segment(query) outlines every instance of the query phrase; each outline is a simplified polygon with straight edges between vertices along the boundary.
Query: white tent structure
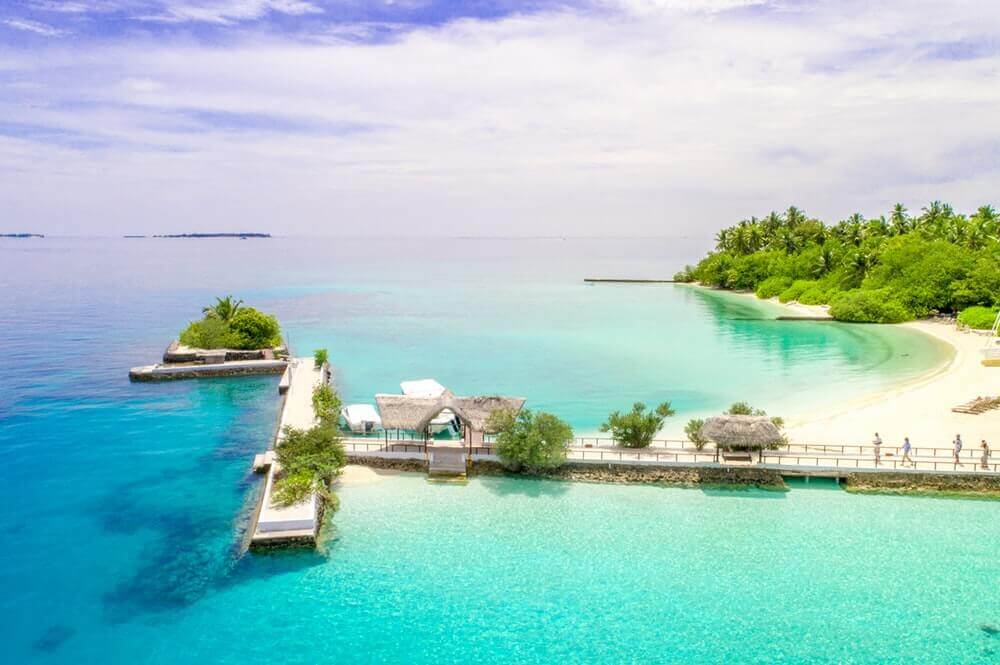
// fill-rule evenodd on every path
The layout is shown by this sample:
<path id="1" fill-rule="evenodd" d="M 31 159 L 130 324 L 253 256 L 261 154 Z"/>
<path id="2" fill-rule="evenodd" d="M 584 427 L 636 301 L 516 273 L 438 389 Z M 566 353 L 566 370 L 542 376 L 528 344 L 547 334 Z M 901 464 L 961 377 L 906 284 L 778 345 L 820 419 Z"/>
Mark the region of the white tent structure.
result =
<path id="1" fill-rule="evenodd" d="M 983 350 L 983 357 L 982 364 L 988 366 L 1000 366 L 1000 337 L 997 336 L 1000 331 L 1000 313 L 999 311 L 992 327 L 986 346 Z"/>
<path id="2" fill-rule="evenodd" d="M 351 431 L 357 433 L 369 433 L 377 429 L 380 429 L 382 425 L 380 416 L 374 406 L 367 404 L 355 404 L 346 406 L 341 409 L 341 414 Z"/>

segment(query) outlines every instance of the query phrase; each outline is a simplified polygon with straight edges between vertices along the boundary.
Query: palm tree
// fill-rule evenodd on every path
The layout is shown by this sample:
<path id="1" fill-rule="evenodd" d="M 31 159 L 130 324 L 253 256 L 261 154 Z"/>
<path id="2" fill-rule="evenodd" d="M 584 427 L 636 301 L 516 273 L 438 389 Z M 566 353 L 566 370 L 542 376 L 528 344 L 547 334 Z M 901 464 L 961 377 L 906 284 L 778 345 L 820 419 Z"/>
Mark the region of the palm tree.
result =
<path id="1" fill-rule="evenodd" d="M 722 228 L 716 235 L 716 249 L 720 251 L 728 251 L 730 248 L 732 231 L 727 228 Z"/>
<path id="2" fill-rule="evenodd" d="M 830 272 L 834 269 L 836 262 L 836 256 L 834 251 L 829 244 L 825 244 L 821 249 L 812 270 L 815 277 L 819 278 Z"/>
<path id="3" fill-rule="evenodd" d="M 789 229 L 794 230 L 798 225 L 806 220 L 806 216 L 804 212 L 793 205 L 789 207 L 785 214 L 785 223 Z"/>
<path id="4" fill-rule="evenodd" d="M 782 227 L 784 221 L 781 215 L 775 211 L 771 211 L 763 220 L 762 223 L 766 233 L 769 238 L 774 236 L 778 229 Z"/>
<path id="5" fill-rule="evenodd" d="M 211 306 L 203 308 L 203 313 L 208 318 L 216 318 L 228 323 L 240 308 L 243 303 L 243 300 L 234 300 L 232 295 L 228 295 L 223 298 L 216 298 L 216 303 Z"/>
<path id="6" fill-rule="evenodd" d="M 911 221 L 907 213 L 907 209 L 900 203 L 896 203 L 890 215 L 890 221 L 892 230 L 895 235 L 901 235 L 907 233 L 911 228 Z"/>

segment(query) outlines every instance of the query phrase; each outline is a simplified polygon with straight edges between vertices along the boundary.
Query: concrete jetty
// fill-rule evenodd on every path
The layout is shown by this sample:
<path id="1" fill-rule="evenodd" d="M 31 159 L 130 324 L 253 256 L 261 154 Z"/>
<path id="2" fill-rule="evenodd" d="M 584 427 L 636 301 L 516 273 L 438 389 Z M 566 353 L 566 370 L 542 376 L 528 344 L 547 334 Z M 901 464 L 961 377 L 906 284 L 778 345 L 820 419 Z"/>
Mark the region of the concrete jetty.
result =
<path id="1" fill-rule="evenodd" d="M 265 486 L 251 525 L 250 547 L 297 544 L 314 544 L 319 528 L 322 515 L 320 498 L 314 494 L 302 502 L 288 506 L 279 506 L 272 503 L 275 478 L 280 469 L 274 450 L 281 442 L 284 428 L 288 426 L 301 429 L 308 429 L 316 424 L 312 403 L 313 388 L 329 382 L 329 369 L 327 365 L 317 369 L 312 358 L 297 358 L 290 361 L 278 389 L 284 396 L 277 432 L 266 453 L 255 455 L 253 470 L 267 474 Z"/>
<path id="2" fill-rule="evenodd" d="M 288 364 L 286 360 L 272 359 L 270 360 L 251 360 L 231 361 L 215 363 L 157 364 L 132 368 L 129 372 L 130 381 L 144 382 L 174 380 L 198 378 L 268 374 L 279 374 L 284 372 Z"/>

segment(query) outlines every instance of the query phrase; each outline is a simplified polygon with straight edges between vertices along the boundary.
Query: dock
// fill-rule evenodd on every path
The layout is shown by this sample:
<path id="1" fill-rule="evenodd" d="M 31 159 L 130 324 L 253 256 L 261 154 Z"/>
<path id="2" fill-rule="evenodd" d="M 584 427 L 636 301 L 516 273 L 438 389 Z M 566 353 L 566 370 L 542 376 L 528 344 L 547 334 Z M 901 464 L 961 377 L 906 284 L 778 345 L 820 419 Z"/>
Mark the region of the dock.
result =
<path id="1" fill-rule="evenodd" d="M 677 283 L 677 280 L 671 279 L 645 279 L 623 278 L 597 278 L 585 277 L 583 281 L 586 283 L 612 283 L 635 284 L 666 284 Z"/>
<path id="2" fill-rule="evenodd" d="M 315 426 L 315 417 L 312 406 L 313 389 L 329 381 L 329 366 L 317 368 L 312 358 L 297 358 L 289 361 L 278 390 L 284 397 L 277 428 L 266 452 L 255 455 L 253 463 L 254 472 L 266 473 L 265 485 L 250 525 L 250 547 L 260 547 L 297 544 L 310 545 L 315 544 L 322 516 L 321 502 L 315 493 L 302 502 L 288 506 L 272 505 L 272 495 L 276 474 L 281 470 L 276 458 L 275 449 L 280 444 L 285 426 L 303 429 Z"/>
<path id="3" fill-rule="evenodd" d="M 130 381 L 145 382 L 217 377 L 257 375 L 268 374 L 280 374 L 284 372 L 288 364 L 286 360 L 272 359 L 270 360 L 250 360 L 230 361 L 214 363 L 177 363 L 149 365 L 131 368 L 129 372 Z"/>

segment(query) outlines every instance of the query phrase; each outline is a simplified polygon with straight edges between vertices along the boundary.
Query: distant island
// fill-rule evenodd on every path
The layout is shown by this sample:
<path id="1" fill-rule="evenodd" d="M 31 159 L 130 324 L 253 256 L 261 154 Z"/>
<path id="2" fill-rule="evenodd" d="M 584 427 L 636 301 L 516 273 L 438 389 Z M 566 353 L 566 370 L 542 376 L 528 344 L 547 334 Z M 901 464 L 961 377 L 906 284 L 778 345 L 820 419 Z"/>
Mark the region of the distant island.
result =
<path id="1" fill-rule="evenodd" d="M 9 238 L 42 238 L 46 237 L 42 234 L 30 233 L 0 233 L 0 237 Z"/>
<path id="2" fill-rule="evenodd" d="M 238 238 L 242 239 L 251 238 L 272 238 L 271 234 L 267 233 L 258 233 L 248 232 L 246 233 L 197 233 L 167 234 L 153 235 L 154 238 L 193 238 L 197 239 L 212 238 Z M 145 236 L 124 236 L 127 237 L 147 237 Z"/>

